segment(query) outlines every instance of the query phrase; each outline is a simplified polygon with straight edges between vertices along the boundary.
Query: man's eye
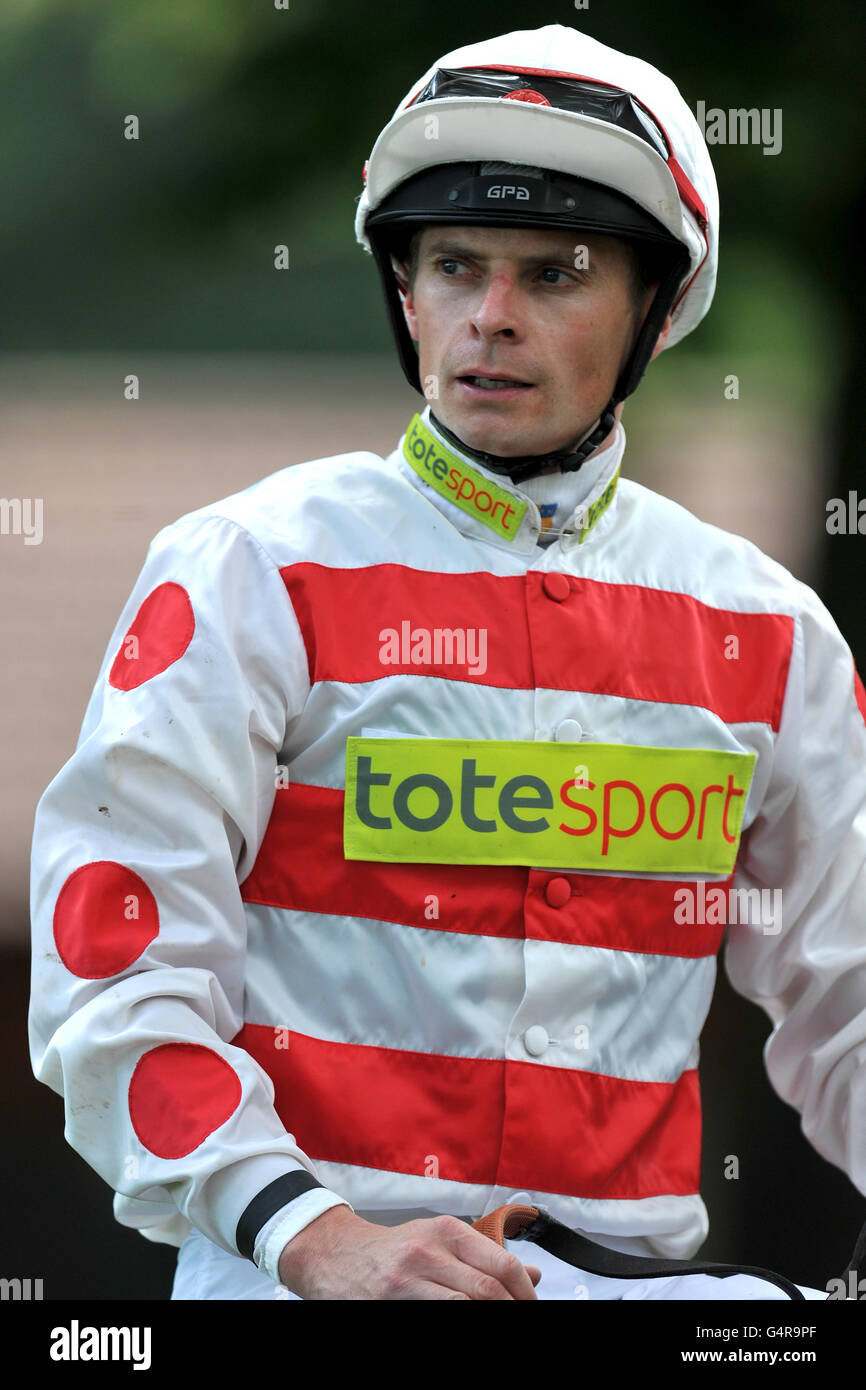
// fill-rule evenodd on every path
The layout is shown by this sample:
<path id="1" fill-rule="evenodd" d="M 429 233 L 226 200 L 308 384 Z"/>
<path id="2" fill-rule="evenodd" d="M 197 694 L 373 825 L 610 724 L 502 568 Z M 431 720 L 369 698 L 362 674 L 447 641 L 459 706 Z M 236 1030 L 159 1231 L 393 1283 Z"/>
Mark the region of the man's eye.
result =
<path id="1" fill-rule="evenodd" d="M 468 270 L 467 264 L 455 258 L 448 258 L 442 257 L 435 262 L 436 268 L 451 278 Z M 542 276 L 557 276 L 561 278 L 557 281 L 548 279 L 544 282 L 551 285 L 571 282 L 572 278 L 566 271 L 554 266 L 542 268 L 538 273 Z"/>

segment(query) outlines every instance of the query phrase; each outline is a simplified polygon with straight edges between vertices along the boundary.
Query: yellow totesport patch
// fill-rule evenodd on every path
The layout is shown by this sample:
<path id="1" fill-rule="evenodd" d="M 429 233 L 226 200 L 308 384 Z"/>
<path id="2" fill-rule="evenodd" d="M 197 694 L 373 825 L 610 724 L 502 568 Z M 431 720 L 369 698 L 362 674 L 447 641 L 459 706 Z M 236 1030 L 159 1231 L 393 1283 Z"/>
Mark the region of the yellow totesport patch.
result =
<path id="1" fill-rule="evenodd" d="M 403 442 L 403 455 L 415 472 L 439 494 L 507 540 L 514 540 L 528 504 L 498 485 L 452 451 L 432 434 L 417 413 L 412 420 Z"/>
<path id="2" fill-rule="evenodd" d="M 704 749 L 657 748 L 616 744 L 478 740 L 350 737 L 347 741 L 344 858 L 390 862 L 496 864 L 638 872 L 730 874 L 734 868 L 746 799 L 756 755 Z"/>
<path id="3" fill-rule="evenodd" d="M 616 491 L 620 474 L 619 466 L 614 475 L 601 494 L 588 508 L 580 533 L 579 542 L 582 545 L 585 538 L 612 501 Z"/>

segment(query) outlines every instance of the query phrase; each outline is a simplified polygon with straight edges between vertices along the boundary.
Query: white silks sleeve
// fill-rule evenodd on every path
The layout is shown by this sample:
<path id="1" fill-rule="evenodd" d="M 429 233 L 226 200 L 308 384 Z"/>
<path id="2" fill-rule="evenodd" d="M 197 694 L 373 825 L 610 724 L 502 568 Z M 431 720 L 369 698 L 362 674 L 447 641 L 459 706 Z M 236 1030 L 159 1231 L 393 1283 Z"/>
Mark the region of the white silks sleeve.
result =
<path id="1" fill-rule="evenodd" d="M 764 891 L 764 902 L 778 911 L 760 913 L 761 921 L 728 923 L 726 971 L 736 991 L 763 1007 L 774 1025 L 763 1050 L 766 1069 L 776 1093 L 800 1113 L 803 1132 L 820 1155 L 844 1171 L 861 1193 L 866 1194 L 866 722 L 866 698 L 850 651 L 827 609 L 811 590 L 799 584 L 803 604 L 794 622 L 793 647 L 771 777 L 759 814 L 747 834 L 734 888 Z"/>
<path id="2" fill-rule="evenodd" d="M 276 1115 L 272 1080 L 245 1050 L 230 1043 L 243 1025 L 246 924 L 240 886 L 255 861 L 274 804 L 280 750 L 309 693 L 309 676 L 303 639 L 279 569 L 248 530 L 220 516 L 192 514 L 159 532 L 110 641 L 74 753 L 43 794 L 36 812 L 32 858 L 32 993 L 29 1023 L 31 1059 L 36 1077 L 65 1098 L 67 1141 L 115 1192 L 115 1217 L 150 1238 L 179 1245 L 192 1225 L 225 1250 L 237 1254 L 237 1223 L 255 1198 L 287 1175 L 312 1175 L 293 1224 L 289 1200 L 277 1204 L 284 1241 L 342 1198 L 317 1184 L 315 1166 Z M 272 1229 L 273 1201 L 259 1223 Z"/>

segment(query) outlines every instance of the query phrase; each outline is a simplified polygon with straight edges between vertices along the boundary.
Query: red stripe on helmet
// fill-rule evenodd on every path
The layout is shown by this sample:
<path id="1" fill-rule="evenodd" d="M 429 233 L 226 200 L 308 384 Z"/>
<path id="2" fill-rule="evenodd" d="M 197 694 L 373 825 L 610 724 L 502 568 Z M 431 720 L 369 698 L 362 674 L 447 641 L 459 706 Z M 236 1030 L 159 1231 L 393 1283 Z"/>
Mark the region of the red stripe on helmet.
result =
<path id="1" fill-rule="evenodd" d="M 865 723 L 866 721 L 866 691 L 861 678 L 855 666 L 854 673 L 854 690 L 856 702 Z"/>

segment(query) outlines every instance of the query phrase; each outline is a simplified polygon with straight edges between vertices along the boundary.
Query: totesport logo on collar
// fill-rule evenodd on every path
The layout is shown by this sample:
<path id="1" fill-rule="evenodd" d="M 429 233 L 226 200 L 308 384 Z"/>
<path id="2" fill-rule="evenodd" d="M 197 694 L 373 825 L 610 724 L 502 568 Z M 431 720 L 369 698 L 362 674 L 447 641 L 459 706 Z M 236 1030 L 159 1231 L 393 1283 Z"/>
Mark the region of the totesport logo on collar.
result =
<path id="1" fill-rule="evenodd" d="M 439 494 L 507 540 L 513 540 L 529 504 L 497 485 L 459 456 L 433 435 L 418 413 L 412 420 L 403 442 L 403 455 L 415 472 Z M 616 491 L 619 475 L 619 467 L 598 498 L 587 508 L 577 509 L 583 523 L 579 538 L 580 544 L 610 504 Z"/>
<path id="2" fill-rule="evenodd" d="M 527 508 L 528 503 L 499 486 L 452 451 L 427 428 L 417 413 L 412 420 L 403 441 L 403 455 L 414 471 L 440 495 L 505 539 L 514 540 Z"/>
<path id="3" fill-rule="evenodd" d="M 746 798 L 756 759 L 754 754 L 701 749 L 657 748 L 616 744 L 450 739 L 349 737 L 347 743 L 344 839 L 345 859 L 396 862 L 511 865 L 638 872 L 731 874 L 735 865 Z"/>
<path id="4" fill-rule="evenodd" d="M 586 511 L 584 522 L 578 542 L 582 545 L 586 536 L 612 501 L 618 484 L 620 471 L 618 466 L 616 471 L 600 495 L 590 506 Z"/>

